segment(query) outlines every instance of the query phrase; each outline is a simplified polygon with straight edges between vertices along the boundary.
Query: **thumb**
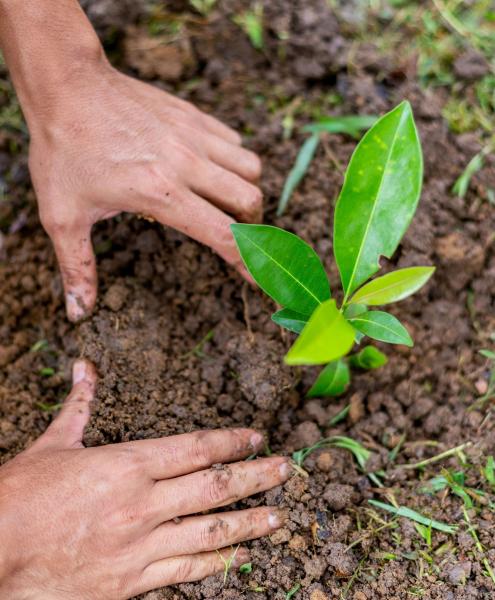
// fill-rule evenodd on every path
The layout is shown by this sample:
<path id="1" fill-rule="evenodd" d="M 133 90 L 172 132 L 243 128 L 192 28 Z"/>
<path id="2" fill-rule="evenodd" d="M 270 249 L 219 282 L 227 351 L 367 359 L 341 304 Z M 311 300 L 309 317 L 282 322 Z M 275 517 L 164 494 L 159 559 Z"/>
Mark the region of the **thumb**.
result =
<path id="1" fill-rule="evenodd" d="M 90 416 L 90 404 L 94 397 L 97 376 L 94 366 L 87 360 L 77 359 L 73 366 L 73 384 L 71 392 L 66 399 L 60 412 L 41 437 L 32 445 L 31 450 L 38 450 L 50 448 L 81 448 L 84 431 Z"/>
<path id="2" fill-rule="evenodd" d="M 64 288 L 67 314 L 70 321 L 75 322 L 82 320 L 90 314 L 95 305 L 97 292 L 97 278 L 95 257 L 91 241 L 91 231 L 89 226 L 78 226 L 74 228 L 66 228 L 62 226 L 54 232 L 51 235 L 61 272 Z"/>

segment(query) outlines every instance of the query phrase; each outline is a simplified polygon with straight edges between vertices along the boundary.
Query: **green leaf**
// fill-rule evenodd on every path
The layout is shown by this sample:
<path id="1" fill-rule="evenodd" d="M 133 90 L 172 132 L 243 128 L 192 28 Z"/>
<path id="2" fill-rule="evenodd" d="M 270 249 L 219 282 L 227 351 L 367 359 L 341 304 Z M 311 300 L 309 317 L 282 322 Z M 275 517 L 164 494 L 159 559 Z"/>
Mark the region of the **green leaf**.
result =
<path id="1" fill-rule="evenodd" d="M 284 308 L 271 315 L 272 320 L 279 325 L 295 333 L 300 334 L 307 322 L 309 317 L 293 310 Z"/>
<path id="2" fill-rule="evenodd" d="M 356 367 L 367 370 L 379 368 L 388 362 L 388 357 L 373 346 L 367 346 L 356 354 L 349 357 L 349 362 L 352 367 Z"/>
<path id="3" fill-rule="evenodd" d="M 318 134 L 313 134 L 303 143 L 299 151 L 294 165 L 289 173 L 284 185 L 277 210 L 277 216 L 281 216 L 284 212 L 291 197 L 294 191 L 304 177 L 311 163 L 319 143 L 320 138 Z"/>
<path id="4" fill-rule="evenodd" d="M 451 534 L 456 532 L 457 527 L 452 525 L 446 524 L 426 517 L 412 509 L 402 506 L 397 507 L 371 499 L 367 501 L 374 506 L 395 514 L 397 516 L 408 518 L 423 525 Z"/>
<path id="5" fill-rule="evenodd" d="M 348 320 L 357 330 L 373 339 L 394 344 L 402 344 L 412 347 L 413 343 L 409 333 L 396 317 L 388 313 L 380 311 L 368 311 Z"/>
<path id="6" fill-rule="evenodd" d="M 318 256 L 308 244 L 295 235 L 276 227 L 265 225 L 254 225 L 235 223 L 231 228 L 241 256 L 248 270 L 258 284 L 267 294 L 284 307 L 310 316 L 317 306 L 330 298 L 330 289 L 327 276 Z"/>
<path id="7" fill-rule="evenodd" d="M 346 298 L 379 269 L 379 259 L 381 255 L 391 258 L 415 213 L 420 193 L 423 169 L 420 143 L 409 103 L 403 102 L 384 116 L 367 132 L 358 145 L 350 161 L 335 211 L 334 228 L 334 252 Z"/>
<path id="8" fill-rule="evenodd" d="M 308 397 L 329 396 L 337 396 L 343 393 L 349 384 L 350 380 L 350 373 L 349 368 L 345 360 L 340 359 L 329 363 L 320 373 L 307 395 Z"/>
<path id="9" fill-rule="evenodd" d="M 290 365 L 309 364 L 321 364 L 331 362 L 340 358 L 349 352 L 353 344 L 355 332 L 337 308 L 335 300 L 327 300 L 316 309 L 299 337 L 292 346 L 285 358 L 285 362 Z"/>
<path id="10" fill-rule="evenodd" d="M 423 286 L 429 279 L 432 275 L 435 269 L 434 267 L 411 267 L 392 272 L 377 278 L 361 287 L 350 300 L 351 303 L 356 303 L 374 306 L 387 304 L 401 300 L 413 294 Z"/>
<path id="11" fill-rule="evenodd" d="M 472 177 L 484 167 L 484 158 L 487 153 L 484 149 L 472 157 L 463 172 L 456 181 L 451 192 L 460 198 L 464 198 L 468 190 Z"/>
<path id="12" fill-rule="evenodd" d="M 353 137 L 357 138 L 362 130 L 368 129 L 377 121 L 378 117 L 374 115 L 352 115 L 348 116 L 330 116 L 321 118 L 317 122 L 309 124 L 303 127 L 303 131 L 311 133 L 318 133 L 322 132 L 333 133 L 340 133 L 347 134 Z"/>

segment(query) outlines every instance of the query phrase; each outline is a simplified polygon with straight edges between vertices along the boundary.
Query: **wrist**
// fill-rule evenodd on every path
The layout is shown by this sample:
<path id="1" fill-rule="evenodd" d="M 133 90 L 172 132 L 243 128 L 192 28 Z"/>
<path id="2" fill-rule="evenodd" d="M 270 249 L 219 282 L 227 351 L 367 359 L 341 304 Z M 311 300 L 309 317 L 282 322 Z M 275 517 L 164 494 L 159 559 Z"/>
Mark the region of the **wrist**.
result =
<path id="1" fill-rule="evenodd" d="M 82 86 L 100 69 L 109 68 L 101 45 L 95 32 L 80 6 L 77 0 L 0 0 L 0 44 L 24 113 L 30 129 L 42 120 L 49 119 L 53 111 L 57 111 L 59 102 L 64 101 L 64 96 L 71 95 L 70 90 Z"/>

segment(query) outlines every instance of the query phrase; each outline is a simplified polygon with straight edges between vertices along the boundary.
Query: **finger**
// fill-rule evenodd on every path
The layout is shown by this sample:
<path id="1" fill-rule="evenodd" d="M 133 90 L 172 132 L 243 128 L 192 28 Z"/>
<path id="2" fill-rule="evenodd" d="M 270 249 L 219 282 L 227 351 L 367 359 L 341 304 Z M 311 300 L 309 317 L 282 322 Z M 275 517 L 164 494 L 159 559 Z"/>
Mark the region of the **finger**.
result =
<path id="1" fill-rule="evenodd" d="M 94 367 L 89 361 L 78 359 L 73 366 L 73 386 L 69 395 L 66 399 L 59 414 L 33 446 L 37 450 L 49 448 L 74 448 L 83 447 L 82 442 L 85 427 L 90 417 L 90 404 L 94 398 L 97 375 Z"/>
<path id="2" fill-rule="evenodd" d="M 252 509 L 214 514 L 205 516 L 188 517 L 177 522 L 171 521 L 167 522 L 154 529 L 144 543 L 144 547 L 140 551 L 140 556 L 151 563 L 167 556 L 187 555 L 214 550 L 271 534 L 282 526 L 286 519 L 286 511 L 272 507 L 261 507 Z"/>
<path id="3" fill-rule="evenodd" d="M 146 568 L 132 591 L 133 596 L 161 587 L 200 580 L 215 574 L 224 572 L 228 573 L 231 568 L 237 568 L 249 561 L 249 552 L 243 548 L 226 548 L 218 551 L 186 556 L 170 558 L 154 562 Z"/>
<path id="4" fill-rule="evenodd" d="M 125 443 L 145 457 L 148 471 L 153 480 L 172 478 L 202 470 L 216 463 L 226 463 L 241 460 L 261 450 L 264 445 L 264 439 L 261 434 L 251 429 L 227 429 L 202 431 L 150 440 L 142 440 Z"/>
<path id="5" fill-rule="evenodd" d="M 70 321 L 76 322 L 88 316 L 94 307 L 97 293 L 97 281 L 95 257 L 91 241 L 91 232 L 89 226 L 82 226 L 66 227 L 62 225 L 48 232 L 52 239 L 60 268 L 64 287 L 67 314 Z"/>
<path id="6" fill-rule="evenodd" d="M 200 111 L 202 124 L 211 133 L 221 138 L 230 144 L 238 146 L 242 143 L 242 139 L 239 133 L 215 118 Z"/>
<path id="7" fill-rule="evenodd" d="M 173 479 L 159 481 L 153 486 L 149 500 L 150 521 L 157 524 L 174 518 L 201 512 L 224 506 L 259 492 L 265 491 L 283 483 L 289 478 L 291 469 L 287 458 L 279 457 L 268 458 L 222 465 Z"/>
<path id="8" fill-rule="evenodd" d="M 211 135 L 206 135 L 202 140 L 202 147 L 210 159 L 218 165 L 248 181 L 256 183 L 259 179 L 261 175 L 261 162 L 258 156 L 249 150 L 232 144 L 217 136 Z"/>
<path id="9" fill-rule="evenodd" d="M 253 279 L 247 271 L 241 259 L 229 226 L 235 221 L 216 207 L 192 192 L 183 190 L 178 198 L 173 199 L 169 196 L 167 201 L 162 197 L 150 210 L 152 216 L 163 224 L 174 228 L 208 246 L 216 252 L 229 264 L 235 267 L 244 278 L 252 283 Z"/>
<path id="10" fill-rule="evenodd" d="M 260 189 L 234 173 L 223 168 L 210 161 L 205 160 L 198 163 L 197 167 L 190 177 L 190 187 L 197 194 L 212 201 L 217 206 L 223 210 L 234 215 L 242 221 L 259 223 L 262 219 L 262 194 Z"/>

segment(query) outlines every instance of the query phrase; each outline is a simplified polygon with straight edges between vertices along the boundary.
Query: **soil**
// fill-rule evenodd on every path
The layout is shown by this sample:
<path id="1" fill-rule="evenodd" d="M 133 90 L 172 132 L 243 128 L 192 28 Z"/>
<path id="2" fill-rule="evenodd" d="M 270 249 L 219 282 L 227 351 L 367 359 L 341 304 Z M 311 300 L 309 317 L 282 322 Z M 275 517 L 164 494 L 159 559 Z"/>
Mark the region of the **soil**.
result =
<path id="1" fill-rule="evenodd" d="M 84 440 L 87 446 L 162 436 L 202 428 L 248 425 L 265 431 L 271 451 L 286 454 L 334 433 L 358 439 L 372 452 L 369 470 L 386 469 L 385 489 L 376 489 L 346 451 L 325 447 L 311 454 L 303 464 L 308 476 L 296 475 L 284 486 L 240 503 L 240 507 L 273 503 L 289 509 L 288 524 L 270 538 L 251 543 L 252 573 L 230 573 L 224 587 L 222 576 L 153 592 L 142 597 L 153 599 L 282 599 L 296 583 L 302 587 L 293 597 L 314 600 L 347 597 L 356 600 L 413 598 L 415 593 L 423 598 L 458 600 L 495 597 L 495 585 L 486 573 L 463 521 L 461 499 L 452 495 L 429 496 L 419 492 L 420 480 L 440 474 L 436 464 L 424 474 L 396 467 L 399 463 L 414 462 L 469 441 L 465 459 L 476 468 L 495 452 L 494 419 L 488 407 L 467 411 L 489 381 L 486 361 L 476 352 L 493 344 L 490 334 L 495 332 L 495 210 L 487 200 L 487 189 L 495 187 L 495 160 L 490 156 L 463 200 L 452 196 L 451 186 L 479 146 L 477 134 L 452 135 L 441 115 L 445 92 L 420 89 L 410 57 L 384 55 L 372 44 L 355 42 L 351 15 L 332 12 L 324 0 L 276 0 L 265 4 L 265 50 L 256 51 L 230 18 L 250 3 L 226 0 L 206 19 L 191 11 L 186 1 L 166 4 L 184 26 L 175 55 L 184 68 L 167 71 L 132 53 L 136 36 L 150 36 L 146 26 L 135 22 L 144 9 L 135 2 L 136 14 L 119 11 L 112 34 L 102 33 L 118 66 L 149 79 L 189 100 L 245 133 L 246 144 L 262 156 L 266 221 L 296 232 L 314 245 L 330 271 L 333 288 L 337 288 L 337 274 L 331 260 L 331 214 L 343 177 L 332 161 L 345 166 L 356 142 L 344 136 L 333 136 L 321 147 L 303 184 L 293 196 L 286 216 L 275 218 L 278 195 L 303 137 L 297 133 L 285 140 L 281 123 L 292 97 L 332 114 L 380 113 L 406 98 L 411 101 L 421 136 L 425 160 L 424 190 L 416 217 L 393 260 L 385 268 L 434 264 L 438 267 L 432 282 L 420 293 L 394 307 L 394 313 L 408 326 L 416 345 L 411 349 L 386 347 L 390 363 L 377 371 L 355 374 L 349 391 L 338 399 L 304 399 L 317 370 L 287 368 L 281 360 L 293 338 L 271 322 L 272 302 L 243 281 L 211 252 L 178 233 L 127 215 L 96 226 L 94 234 L 100 281 L 99 303 L 93 317 L 75 329 L 65 319 L 61 284 L 52 248 L 38 221 L 26 165 L 27 133 L 8 129 L 0 134 L 0 181 L 8 192 L 0 210 L 0 458 L 6 462 L 43 432 L 69 387 L 70 362 L 79 354 L 95 362 L 100 376 L 97 402 Z M 411 521 L 399 518 L 394 530 L 377 531 L 391 516 L 370 510 L 369 498 L 389 502 L 392 490 L 398 503 L 460 527 L 454 536 L 434 531 L 434 545 L 450 544 L 432 569 L 420 556 L 421 542 Z M 479 537 L 491 566 L 495 565 L 494 515 L 487 505 L 475 514 Z M 104 32 L 119 2 L 86 2 Z M 457 74 L 470 82 L 481 61 L 467 58 L 456 63 Z M 330 427 L 329 420 L 350 402 L 353 408 L 346 420 Z M 468 483 L 480 486 L 480 472 L 471 468 Z M 407 435 L 394 462 L 388 453 Z M 337 93 L 343 101 L 334 107 L 329 99 Z M 453 458 L 442 465 L 460 468 Z M 150 62 L 163 55 L 150 52 Z"/>

